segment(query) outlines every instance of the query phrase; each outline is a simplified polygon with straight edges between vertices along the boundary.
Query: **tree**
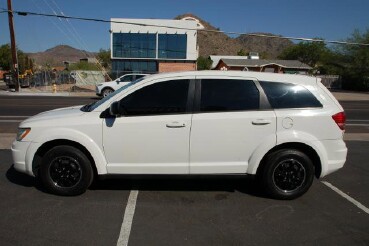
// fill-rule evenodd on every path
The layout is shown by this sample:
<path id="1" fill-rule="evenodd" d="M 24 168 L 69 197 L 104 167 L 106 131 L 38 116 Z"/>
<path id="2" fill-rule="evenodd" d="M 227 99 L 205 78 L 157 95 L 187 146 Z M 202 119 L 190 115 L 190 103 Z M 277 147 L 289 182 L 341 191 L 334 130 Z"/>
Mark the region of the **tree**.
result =
<path id="1" fill-rule="evenodd" d="M 100 49 L 97 55 L 97 56 L 99 60 L 99 61 L 103 67 L 107 69 L 111 67 L 111 53 L 110 49 L 104 50 L 106 49 Z"/>
<path id="2" fill-rule="evenodd" d="M 360 90 L 369 90 L 369 46 L 353 45 L 345 45 L 338 51 L 343 59 L 344 65 L 345 63 L 343 74 L 343 86 L 345 89 Z M 369 44 L 369 29 L 367 29 L 366 32 L 362 33 L 356 29 L 353 33 L 347 40 L 347 42 L 364 43 Z"/>
<path id="3" fill-rule="evenodd" d="M 296 45 L 290 46 L 285 49 L 278 58 L 288 60 L 298 60 L 302 62 L 307 64 L 312 67 L 315 68 L 317 65 L 322 59 L 329 51 L 324 42 L 307 42 L 303 41 L 305 42 L 301 42 Z"/>
<path id="4" fill-rule="evenodd" d="M 12 66 L 12 58 L 11 49 L 9 44 L 5 44 L 5 45 L 0 46 L 0 67 L 1 67 L 5 70 L 11 70 Z M 17 49 L 18 63 L 18 65 L 19 73 L 23 73 L 25 70 L 29 69 L 33 69 L 33 61 L 21 50 Z"/>
<path id="5" fill-rule="evenodd" d="M 247 53 L 244 49 L 240 49 L 237 53 L 237 56 L 246 56 L 247 54 Z"/>
<path id="6" fill-rule="evenodd" d="M 0 68 L 1 66 L 3 70 L 10 70 L 12 66 L 12 58 L 10 46 L 9 44 L 5 44 L 1 46 L 0 47 Z"/>
<path id="7" fill-rule="evenodd" d="M 199 56 L 197 60 L 197 69 L 200 70 L 210 70 L 212 64 L 212 60 L 210 58 L 206 58 L 201 56 Z"/>

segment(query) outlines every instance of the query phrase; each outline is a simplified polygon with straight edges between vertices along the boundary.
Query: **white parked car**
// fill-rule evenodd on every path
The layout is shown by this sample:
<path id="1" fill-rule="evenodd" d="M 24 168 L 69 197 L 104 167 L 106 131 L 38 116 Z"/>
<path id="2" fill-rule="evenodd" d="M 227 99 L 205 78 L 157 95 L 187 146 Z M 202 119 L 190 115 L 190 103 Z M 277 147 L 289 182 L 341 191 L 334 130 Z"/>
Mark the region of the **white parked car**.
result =
<path id="1" fill-rule="evenodd" d="M 314 176 L 318 178 L 323 177 L 341 168 L 345 163 L 347 151 L 343 138 L 345 126 L 345 115 L 342 107 L 329 91 L 314 77 L 267 73 L 219 71 L 193 71 L 191 72 L 170 73 L 148 76 L 124 86 L 101 100 L 89 105 L 58 109 L 42 113 L 23 121 L 20 125 L 17 137 L 12 146 L 14 165 L 16 170 L 38 177 L 50 192 L 62 195 L 75 195 L 83 193 L 98 175 L 131 174 L 181 174 L 185 175 L 208 174 L 255 175 L 272 198 L 293 199 L 305 193 L 312 184 Z"/>
<path id="2" fill-rule="evenodd" d="M 139 79 L 147 75 L 148 74 L 126 74 L 112 81 L 101 83 L 96 85 L 96 95 L 100 96 L 105 97 L 111 93 L 124 86 L 133 81 L 137 79 Z"/>

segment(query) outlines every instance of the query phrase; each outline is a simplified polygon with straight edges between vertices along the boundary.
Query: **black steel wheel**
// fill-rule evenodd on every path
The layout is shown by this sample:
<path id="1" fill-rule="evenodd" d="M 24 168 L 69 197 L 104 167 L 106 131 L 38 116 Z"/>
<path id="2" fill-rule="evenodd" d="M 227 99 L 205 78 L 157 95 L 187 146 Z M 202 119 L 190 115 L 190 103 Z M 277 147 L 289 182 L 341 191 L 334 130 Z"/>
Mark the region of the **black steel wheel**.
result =
<path id="1" fill-rule="evenodd" d="M 50 192 L 59 195 L 65 195 L 69 196 L 74 195 L 78 195 L 84 193 L 91 183 L 93 179 L 93 172 L 90 161 L 83 152 L 76 148 L 71 146 L 67 146 L 56 146 L 46 153 L 42 160 L 40 171 L 40 178 L 45 187 Z"/>
<path id="2" fill-rule="evenodd" d="M 302 163 L 295 159 L 291 158 L 291 159 L 282 160 L 276 165 L 273 171 L 273 175 L 272 177 L 274 185 L 283 192 L 292 192 L 296 190 L 302 186 L 306 178 L 306 172 L 304 167 Z"/>
<path id="3" fill-rule="evenodd" d="M 261 170 L 260 177 L 265 191 L 272 197 L 278 199 L 293 199 L 305 194 L 312 184 L 314 177 L 314 166 L 310 158 L 304 153 L 298 150 L 281 149 L 268 155 Z"/>
<path id="4" fill-rule="evenodd" d="M 49 166 L 49 174 L 51 179 L 54 183 L 57 186 L 63 188 L 71 188 L 77 185 L 80 181 L 82 177 L 82 170 L 80 164 L 76 159 L 69 156 L 58 156 L 53 160 Z"/>

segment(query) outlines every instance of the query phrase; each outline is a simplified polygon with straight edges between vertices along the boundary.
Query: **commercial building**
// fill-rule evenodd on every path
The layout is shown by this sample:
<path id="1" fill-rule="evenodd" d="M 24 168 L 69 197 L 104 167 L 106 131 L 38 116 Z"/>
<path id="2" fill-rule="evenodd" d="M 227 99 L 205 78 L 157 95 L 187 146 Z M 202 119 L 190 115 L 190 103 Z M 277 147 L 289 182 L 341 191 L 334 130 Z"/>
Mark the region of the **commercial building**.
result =
<path id="1" fill-rule="evenodd" d="M 133 72 L 146 73 L 152 73 L 173 71 L 196 70 L 196 61 L 198 57 L 197 36 L 197 29 L 201 28 L 198 22 L 193 20 L 170 20 L 148 19 L 129 19 L 111 18 L 111 50 L 112 70 L 115 76 Z"/>

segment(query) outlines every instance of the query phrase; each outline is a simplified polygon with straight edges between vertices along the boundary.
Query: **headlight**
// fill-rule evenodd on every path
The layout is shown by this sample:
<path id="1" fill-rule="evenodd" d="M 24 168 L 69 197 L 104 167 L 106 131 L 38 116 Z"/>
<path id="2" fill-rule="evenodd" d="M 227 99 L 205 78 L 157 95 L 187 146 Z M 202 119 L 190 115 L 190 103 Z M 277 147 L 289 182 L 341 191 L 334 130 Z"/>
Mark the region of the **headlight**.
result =
<path id="1" fill-rule="evenodd" d="M 19 128 L 16 139 L 18 141 L 20 141 L 26 137 L 31 130 L 31 128 Z"/>

